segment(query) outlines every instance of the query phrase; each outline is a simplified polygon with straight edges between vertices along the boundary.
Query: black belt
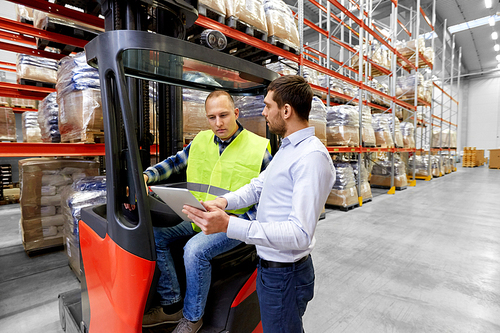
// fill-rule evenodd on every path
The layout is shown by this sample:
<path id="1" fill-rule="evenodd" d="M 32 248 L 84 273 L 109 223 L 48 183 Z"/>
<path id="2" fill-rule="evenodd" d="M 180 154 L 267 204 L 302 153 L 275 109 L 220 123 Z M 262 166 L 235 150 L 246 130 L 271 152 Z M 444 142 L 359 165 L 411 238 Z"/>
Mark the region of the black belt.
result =
<path id="1" fill-rule="evenodd" d="M 308 259 L 310 255 L 308 254 L 297 261 L 292 263 L 285 263 L 269 261 L 260 258 L 259 260 L 261 267 L 266 268 L 280 268 L 296 266 L 300 265 Z"/>

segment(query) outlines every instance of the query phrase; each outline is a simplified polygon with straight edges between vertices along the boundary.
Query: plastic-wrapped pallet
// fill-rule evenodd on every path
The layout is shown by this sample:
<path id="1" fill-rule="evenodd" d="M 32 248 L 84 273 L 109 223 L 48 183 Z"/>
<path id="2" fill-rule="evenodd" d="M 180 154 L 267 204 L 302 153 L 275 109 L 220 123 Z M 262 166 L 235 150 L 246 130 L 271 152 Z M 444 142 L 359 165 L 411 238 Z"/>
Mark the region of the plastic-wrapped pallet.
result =
<path id="1" fill-rule="evenodd" d="M 327 142 L 328 146 L 351 146 L 355 147 L 359 146 L 359 114 L 357 107 L 344 105 L 327 107 Z"/>
<path id="2" fill-rule="evenodd" d="M 423 54 L 427 61 L 433 65 L 434 63 L 434 49 L 433 51 L 432 47 L 426 47 L 423 52 Z"/>
<path id="3" fill-rule="evenodd" d="M 352 166 L 347 162 L 334 162 L 334 165 L 336 173 L 336 178 L 332 189 L 325 204 L 341 207 L 349 207 L 354 205 L 358 203 L 358 195 L 355 181 L 354 176 L 354 172 Z"/>
<path id="4" fill-rule="evenodd" d="M 394 116 L 394 124 L 392 115 L 388 114 L 383 114 L 383 118 L 384 117 L 386 118 L 389 125 L 389 129 L 391 133 L 394 132 L 395 134 L 395 146 L 398 148 L 402 148 L 404 147 L 404 143 L 403 138 L 400 127 L 400 122 L 398 118 Z"/>
<path id="5" fill-rule="evenodd" d="M 264 101 L 264 95 L 258 95 L 256 96 L 239 96 L 235 98 L 235 105 L 239 110 L 239 116 L 238 120 L 244 128 L 254 133 L 263 137 L 266 137 L 266 121 L 264 116 L 262 116 L 262 112 L 265 106 Z"/>
<path id="6" fill-rule="evenodd" d="M 41 131 L 38 122 L 38 112 L 29 111 L 22 114 L 22 122 L 23 138 L 23 142 L 42 142 L 41 135 Z"/>
<path id="7" fill-rule="evenodd" d="M 220 14 L 225 15 L 226 11 L 226 7 L 225 0 L 199 0 L 198 4 L 212 9 L 216 11 Z"/>
<path id="8" fill-rule="evenodd" d="M 193 140 L 199 131 L 211 129 L 210 128 L 206 115 L 205 106 L 205 101 L 209 93 L 203 91 L 191 89 L 183 89 L 183 124 L 184 140 L 186 144 Z M 214 79 L 206 74 L 198 72 L 187 72 L 183 74 L 183 79 L 188 81 L 212 85 L 213 86 L 221 86 Z"/>
<path id="9" fill-rule="evenodd" d="M 408 58 L 414 55 L 416 51 L 424 52 L 425 48 L 425 42 L 424 38 L 421 37 L 416 40 L 397 42 L 396 46 L 396 50 L 400 53 L 407 58 Z"/>
<path id="10" fill-rule="evenodd" d="M 59 128 L 62 142 L 80 141 L 83 142 L 94 142 L 94 135 L 102 135 L 103 128 L 103 118 L 101 102 L 100 83 L 98 70 L 87 65 L 85 54 L 83 51 L 73 56 L 64 57 L 60 62 L 60 67 L 58 74 L 56 87 L 57 93 L 57 102 L 59 106 Z"/>
<path id="11" fill-rule="evenodd" d="M 226 12 L 226 17 L 229 19 L 233 18 L 243 22 L 266 33 L 268 32 L 267 25 L 266 16 L 265 16 L 263 4 L 261 0 L 225 0 Z"/>
<path id="12" fill-rule="evenodd" d="M 6 97 L 0 97 L 0 107 L 10 107 L 10 98 Z"/>
<path id="13" fill-rule="evenodd" d="M 0 141 L 17 141 L 16 132 L 16 126 L 15 115 L 12 108 L 0 107 Z"/>
<path id="14" fill-rule="evenodd" d="M 267 22 L 268 34 L 271 37 L 279 38 L 280 41 L 296 50 L 299 50 L 300 44 L 298 31 L 292 11 L 284 1 L 280 0 L 264 0 L 264 10 Z"/>
<path id="15" fill-rule="evenodd" d="M 441 134 L 442 134 L 441 129 L 439 128 L 433 128 L 432 136 L 431 141 L 431 147 L 436 148 L 440 148 L 444 145 L 444 141 Z"/>
<path id="16" fill-rule="evenodd" d="M 328 86 L 328 77 L 330 80 L 330 90 L 333 92 L 341 93 L 342 94 L 344 93 L 343 88 L 343 81 L 339 79 L 332 77 L 327 76 L 329 75 L 319 75 L 318 79 L 320 87 L 327 88 Z M 325 96 L 326 98 L 326 93 Z"/>
<path id="17" fill-rule="evenodd" d="M 356 96 L 356 88 L 352 85 L 346 82 L 344 82 L 343 85 L 343 94 L 348 96 L 352 98 L 355 98 Z"/>
<path id="18" fill-rule="evenodd" d="M 371 188 L 369 181 L 369 174 L 368 170 L 365 165 L 364 160 L 361 164 L 361 172 L 360 176 L 361 186 L 360 185 L 361 190 L 359 194 L 359 196 L 363 198 L 363 201 L 373 198 Z M 357 161 L 351 163 L 354 172 L 354 176 L 356 184 L 356 187 L 358 184 L 358 172 L 359 166 Z"/>
<path id="19" fill-rule="evenodd" d="M 376 142 L 375 133 L 372 124 L 372 119 L 371 108 L 367 106 L 363 106 L 362 109 L 362 134 L 363 146 L 366 147 L 374 147 L 376 146 Z"/>
<path id="20" fill-rule="evenodd" d="M 319 76 L 317 71 L 308 67 L 304 66 L 303 71 L 303 76 L 306 81 L 311 84 L 315 85 L 319 85 Z"/>
<path id="21" fill-rule="evenodd" d="M 386 188 L 390 188 L 391 184 L 391 176 L 392 162 L 387 159 L 378 159 L 373 166 L 370 181 L 371 186 L 374 186 Z M 407 186 L 407 181 L 406 168 L 404 164 L 399 157 L 394 157 L 394 186 L 398 188 Z"/>
<path id="22" fill-rule="evenodd" d="M 81 278 L 79 240 L 79 222 L 81 218 L 81 209 L 91 206 L 106 204 L 106 180 L 104 176 L 96 176 L 94 177 L 86 177 L 76 181 L 62 191 L 61 195 L 62 213 L 65 219 L 64 230 L 64 243 L 70 266 L 73 270 L 79 279 Z"/>
<path id="23" fill-rule="evenodd" d="M 414 126 L 412 123 L 408 122 L 401 122 L 400 124 L 401 132 L 403 139 L 403 144 L 404 148 L 415 148 L 414 130 Z"/>
<path id="24" fill-rule="evenodd" d="M 299 72 L 298 71 L 297 63 L 282 57 L 279 57 L 277 62 L 271 63 L 266 65 L 266 68 L 280 74 L 285 75 L 295 75 Z"/>
<path id="25" fill-rule="evenodd" d="M 21 79 L 33 80 L 36 81 L 52 83 L 56 84 L 57 80 L 57 75 L 58 65 L 56 60 L 34 56 L 22 54 L 18 53 L 16 61 L 16 69 L 17 79 L 18 83 Z"/>
<path id="26" fill-rule="evenodd" d="M 205 100 L 209 93 L 202 91 L 190 89 L 183 89 L 183 123 L 184 139 L 185 143 L 189 143 L 200 131 L 210 129 L 207 119 L 205 108 Z"/>
<path id="27" fill-rule="evenodd" d="M 63 227 L 65 219 L 61 211 L 61 193 L 67 185 L 71 185 L 74 181 L 87 176 L 97 176 L 99 169 L 98 162 L 73 159 L 33 158 L 19 161 L 19 175 L 21 187 L 21 194 L 20 198 L 22 239 L 25 250 L 29 251 L 63 245 Z"/>
<path id="28" fill-rule="evenodd" d="M 16 20 L 20 22 L 25 21 L 33 21 L 33 9 L 25 6 L 16 4 Z"/>
<path id="29" fill-rule="evenodd" d="M 412 74 L 407 76 L 398 77 L 396 81 L 396 97 L 402 99 L 414 99 L 415 91 L 415 83 L 417 83 L 417 98 L 421 99 L 425 99 L 424 78 L 420 72 L 416 74 Z"/>
<path id="30" fill-rule="evenodd" d="M 425 156 L 419 155 L 414 155 L 409 158 L 408 163 L 408 174 L 411 175 L 413 174 L 413 168 L 415 162 L 415 176 L 418 177 L 428 177 L 429 175 L 429 157 L 424 155 Z"/>
<path id="31" fill-rule="evenodd" d="M 57 92 L 51 93 L 41 101 L 39 105 L 38 118 L 38 122 L 41 132 L 41 140 L 44 142 L 51 142 L 56 143 L 61 141 L 61 137 L 58 126 L 59 122 L 59 107 L 57 103 Z"/>
<path id="32" fill-rule="evenodd" d="M 388 120 L 383 114 L 372 114 L 372 125 L 375 132 L 376 144 L 378 147 L 389 148 L 393 148 L 394 144 L 390 130 Z"/>
<path id="33" fill-rule="evenodd" d="M 309 116 L 309 125 L 315 127 L 315 135 L 326 147 L 327 143 L 326 126 L 327 122 L 326 118 L 327 114 L 326 108 L 321 99 L 315 96 L 314 95 L 312 102 L 311 110 Z"/>
<path id="34" fill-rule="evenodd" d="M 104 32 L 104 28 L 98 28 L 95 26 L 78 21 L 52 14 L 37 10 L 33 10 L 33 26 L 39 29 L 47 30 L 48 26 L 52 23 L 71 28 L 75 28 L 94 35 Z"/>

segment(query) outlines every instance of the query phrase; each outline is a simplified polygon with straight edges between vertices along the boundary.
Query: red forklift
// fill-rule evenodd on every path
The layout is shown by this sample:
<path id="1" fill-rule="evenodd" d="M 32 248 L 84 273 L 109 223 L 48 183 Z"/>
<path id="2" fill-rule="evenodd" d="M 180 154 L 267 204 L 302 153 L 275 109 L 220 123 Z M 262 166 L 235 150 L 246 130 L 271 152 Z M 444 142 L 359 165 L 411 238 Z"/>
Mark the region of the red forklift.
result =
<path id="1" fill-rule="evenodd" d="M 100 3 L 106 30 L 86 45 L 85 49 L 88 63 L 99 70 L 100 77 L 105 141 L 105 164 L 107 183 L 107 204 L 82 209 L 79 227 L 82 273 L 81 288 L 59 295 L 60 322 L 64 330 L 71 333 L 115 333 L 142 332 L 142 316 L 155 301 L 157 271 L 153 226 L 173 226 L 182 221 L 167 205 L 147 193 L 142 174 L 144 169 L 151 164 L 150 147 L 152 143 L 149 125 L 149 84 L 156 81 L 158 124 L 158 139 L 159 161 L 183 148 L 182 88 L 196 89 L 207 91 L 222 89 L 234 95 L 263 95 L 268 84 L 279 75 L 260 65 L 224 52 L 217 51 L 226 41 L 221 34 L 214 31 L 200 39 L 210 47 L 187 41 L 185 36 L 198 17 L 198 0 L 105 0 Z M 212 260 L 212 283 L 200 332 L 233 332 L 242 333 L 261 332 L 259 305 L 255 288 L 257 255 L 254 246 L 244 244 Z M 176 263 L 179 279 L 183 277 L 182 245 L 179 246 Z M 204 73 L 212 78 L 207 83 L 189 79 L 192 72 Z M 171 332 L 173 326 L 159 326 L 144 332 Z M 133 215 L 123 208 L 123 204 L 128 203 L 137 205 Z M 272 150 L 277 150 L 277 138 L 270 135 Z M 169 181 L 176 183 L 183 180 L 182 175 Z"/>

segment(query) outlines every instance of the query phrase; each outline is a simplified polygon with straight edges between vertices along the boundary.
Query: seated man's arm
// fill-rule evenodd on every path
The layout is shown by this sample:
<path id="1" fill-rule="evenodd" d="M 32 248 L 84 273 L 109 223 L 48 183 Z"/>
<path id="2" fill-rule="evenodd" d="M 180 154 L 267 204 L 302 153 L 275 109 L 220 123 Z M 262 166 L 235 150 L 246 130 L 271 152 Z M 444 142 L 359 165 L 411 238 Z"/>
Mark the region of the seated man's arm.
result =
<path id="1" fill-rule="evenodd" d="M 147 184 L 152 184 L 160 182 L 169 178 L 172 173 L 178 173 L 187 167 L 188 160 L 191 143 L 184 148 L 175 155 L 169 157 L 163 161 L 153 166 L 148 167 L 144 172 L 144 175 L 147 176 Z"/>

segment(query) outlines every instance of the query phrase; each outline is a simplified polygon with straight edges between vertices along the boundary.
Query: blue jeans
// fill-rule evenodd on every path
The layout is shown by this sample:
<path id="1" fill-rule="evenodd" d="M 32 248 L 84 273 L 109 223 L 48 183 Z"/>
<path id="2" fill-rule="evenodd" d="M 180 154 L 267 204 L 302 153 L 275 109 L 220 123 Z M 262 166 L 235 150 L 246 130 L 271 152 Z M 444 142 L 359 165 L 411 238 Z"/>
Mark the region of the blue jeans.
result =
<path id="1" fill-rule="evenodd" d="M 258 273 L 256 287 L 259 300 L 260 309 L 263 331 L 265 333 L 303 333 L 303 328 L 302 317 L 305 312 L 308 302 L 313 298 L 314 292 L 314 269 L 311 256 L 306 261 L 296 266 L 280 268 L 264 268 L 258 265 Z"/>
<path id="2" fill-rule="evenodd" d="M 161 305 L 165 306 L 173 304 L 182 300 L 181 292 L 169 246 L 173 242 L 180 239 L 190 238 L 184 247 L 184 261 L 186 273 L 186 290 L 184 302 L 183 313 L 184 317 L 191 321 L 196 321 L 202 318 L 204 311 L 211 282 L 211 267 L 210 260 L 220 254 L 226 252 L 240 244 L 241 242 L 237 240 L 228 238 L 226 233 L 220 233 L 209 235 L 195 232 L 192 227 L 191 222 L 185 221 L 173 227 L 161 228 L 154 227 L 154 232 L 157 256 L 157 263 L 161 273 L 158 284 L 157 290 L 161 297 Z"/>

